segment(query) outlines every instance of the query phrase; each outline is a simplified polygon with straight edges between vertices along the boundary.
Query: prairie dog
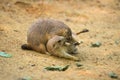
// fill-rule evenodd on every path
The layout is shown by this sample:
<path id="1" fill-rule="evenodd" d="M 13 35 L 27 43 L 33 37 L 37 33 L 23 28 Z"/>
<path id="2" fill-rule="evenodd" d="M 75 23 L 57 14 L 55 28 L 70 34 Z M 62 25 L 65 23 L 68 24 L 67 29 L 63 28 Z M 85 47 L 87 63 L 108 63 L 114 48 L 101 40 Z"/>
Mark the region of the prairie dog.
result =
<path id="1" fill-rule="evenodd" d="M 51 38 L 56 39 L 52 37 L 57 36 L 62 36 L 65 38 L 63 39 L 67 41 L 66 42 L 72 43 L 77 42 L 73 39 L 72 34 L 72 32 L 70 28 L 65 24 L 63 22 L 51 19 L 40 19 L 34 23 L 29 29 L 27 33 L 27 44 L 24 44 L 20 47 L 23 49 L 34 50 L 41 53 L 46 53 L 48 52 L 46 47 L 47 43 Z"/>
<path id="2" fill-rule="evenodd" d="M 53 51 L 55 51 L 56 55 L 57 57 L 57 55 L 61 57 L 63 57 L 61 56 L 65 57 L 63 54 L 63 53 L 67 56 L 69 56 L 73 57 L 67 53 L 68 50 L 67 49 L 71 48 L 67 46 L 63 46 L 64 43 L 58 43 L 59 39 L 63 41 L 61 42 L 67 42 L 71 44 L 73 44 L 77 42 L 72 36 L 72 32 L 70 28 L 65 24 L 63 22 L 51 19 L 39 19 L 39 20 L 32 24 L 32 25 L 29 29 L 27 33 L 27 44 L 24 44 L 20 47 L 23 49 L 32 50 L 42 53 L 48 53 L 52 54 Z M 57 47 L 60 46 L 60 48 L 57 48 L 52 46 L 53 44 L 57 46 Z M 56 48 L 54 49 L 53 50 L 52 52 L 51 49 L 53 48 Z M 62 53 L 60 56 L 60 52 Z M 59 53 L 59 54 L 57 53 L 58 51 Z M 57 49 L 59 50 L 54 50 Z M 68 58 L 70 57 L 67 57 Z"/>
<path id="3" fill-rule="evenodd" d="M 80 60 L 78 58 L 70 54 L 71 53 L 77 53 L 77 51 L 76 44 L 67 43 L 66 45 L 66 41 L 65 37 L 61 36 L 54 36 L 53 38 L 48 41 L 47 45 L 47 49 L 50 54 L 60 57 L 67 58 L 73 60 Z"/>

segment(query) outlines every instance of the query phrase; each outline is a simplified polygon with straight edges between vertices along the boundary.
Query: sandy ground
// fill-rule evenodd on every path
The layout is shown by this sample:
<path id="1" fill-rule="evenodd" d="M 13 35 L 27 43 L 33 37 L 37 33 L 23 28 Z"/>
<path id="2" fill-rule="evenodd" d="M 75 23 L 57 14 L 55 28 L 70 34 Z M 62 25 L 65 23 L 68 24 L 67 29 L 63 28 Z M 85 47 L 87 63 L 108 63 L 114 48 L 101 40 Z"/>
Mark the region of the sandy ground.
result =
<path id="1" fill-rule="evenodd" d="M 41 1 L 37 0 L 0 0 L 0 51 L 3 51 L 13 55 L 13 57 L 12 58 L 8 58 L 0 57 L 0 80 L 23 80 L 20 78 L 27 77 L 31 77 L 32 80 L 113 80 L 113 79 L 108 76 L 109 73 L 112 72 L 116 73 L 118 76 L 118 78 L 114 80 L 120 80 L 120 0 L 65 0 L 45 0 Z M 89 30 L 89 32 L 85 33 L 79 35 L 79 41 L 83 41 L 83 42 L 79 47 L 79 49 L 80 53 L 74 56 L 78 56 L 81 60 L 82 61 L 78 62 L 84 66 L 78 68 L 75 61 L 73 61 L 48 55 L 39 53 L 34 51 L 26 51 L 21 49 L 21 45 L 25 43 L 26 43 L 26 37 L 28 28 L 31 24 L 33 22 L 39 18 L 49 18 L 56 19 L 62 21 L 66 24 L 71 28 L 73 32 L 78 32 L 85 28 Z M 67 70 L 62 72 L 56 71 L 48 71 L 44 69 L 47 66 L 57 65 L 62 66 L 68 65 L 69 63 L 70 67 Z M 95 43 L 93 42 L 100 42 L 103 44 L 99 47 L 91 47 L 91 43 Z"/>

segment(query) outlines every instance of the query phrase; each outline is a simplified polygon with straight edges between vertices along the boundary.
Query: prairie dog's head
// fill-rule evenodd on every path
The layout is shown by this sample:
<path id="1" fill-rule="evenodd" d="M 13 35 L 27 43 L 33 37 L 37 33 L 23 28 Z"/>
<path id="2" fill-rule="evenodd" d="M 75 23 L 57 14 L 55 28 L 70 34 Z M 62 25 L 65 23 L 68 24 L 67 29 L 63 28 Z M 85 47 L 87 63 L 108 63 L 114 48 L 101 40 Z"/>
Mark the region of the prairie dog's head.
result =
<path id="1" fill-rule="evenodd" d="M 53 48 L 57 49 L 58 48 L 64 45 L 66 40 L 65 37 L 61 36 L 57 37 L 53 40 L 55 41 L 53 45 Z"/>
<path id="2" fill-rule="evenodd" d="M 74 54 L 78 53 L 78 47 L 76 47 L 80 44 L 77 42 L 72 44 L 72 43 L 65 42 L 64 47 L 66 48 L 66 52 L 70 54 Z"/>
<path id="3" fill-rule="evenodd" d="M 47 49 L 49 52 L 53 50 L 57 49 L 62 46 L 65 42 L 66 41 L 65 37 L 61 36 L 55 36 L 49 40 L 47 44 Z"/>
<path id="4" fill-rule="evenodd" d="M 62 36 L 56 36 L 54 37 L 48 41 L 47 46 L 47 50 L 50 52 L 59 50 L 63 50 L 68 53 L 73 54 L 79 53 L 78 52 L 77 46 L 80 44 L 77 42 L 71 43 L 67 42 L 66 38 Z"/>

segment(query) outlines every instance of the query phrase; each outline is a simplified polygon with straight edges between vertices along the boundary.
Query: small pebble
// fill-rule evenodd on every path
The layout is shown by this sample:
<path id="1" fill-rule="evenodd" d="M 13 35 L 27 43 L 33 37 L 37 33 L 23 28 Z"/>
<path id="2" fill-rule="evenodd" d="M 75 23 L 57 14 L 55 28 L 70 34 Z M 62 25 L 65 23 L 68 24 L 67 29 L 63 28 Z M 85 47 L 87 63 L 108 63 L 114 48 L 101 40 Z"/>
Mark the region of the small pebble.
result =
<path id="1" fill-rule="evenodd" d="M 59 66 L 53 66 L 45 67 L 46 70 L 53 71 L 66 71 L 69 67 L 69 65 L 67 65 L 63 67 Z"/>
<path id="2" fill-rule="evenodd" d="M 117 79 L 118 77 L 119 76 L 115 73 L 113 72 L 110 72 L 109 75 L 109 77 Z"/>
<path id="3" fill-rule="evenodd" d="M 37 65 L 33 64 L 31 66 L 33 67 Z"/>
<path id="4" fill-rule="evenodd" d="M 68 22 L 71 21 L 71 20 L 67 18 L 68 19 L 64 19 Z"/>
<path id="5" fill-rule="evenodd" d="M 20 32 L 18 30 L 14 30 L 14 32 Z"/>
<path id="6" fill-rule="evenodd" d="M 118 45 L 120 42 L 120 40 L 116 40 L 115 43 L 116 44 Z"/>
<path id="7" fill-rule="evenodd" d="M 76 65 L 78 67 L 84 66 L 82 64 L 77 62 Z"/>
<path id="8" fill-rule="evenodd" d="M 20 70 L 23 70 L 25 68 L 23 67 L 19 67 Z"/>
<path id="9" fill-rule="evenodd" d="M 21 78 L 21 80 L 32 80 L 32 78 L 28 76 L 26 77 Z"/>
<path id="10" fill-rule="evenodd" d="M 100 47 L 102 44 L 99 42 L 94 42 L 96 43 L 91 43 L 91 47 Z"/>
<path id="11" fill-rule="evenodd" d="M 5 52 L 0 52 L 0 56 L 6 58 L 11 58 L 12 56 L 12 54 L 9 54 Z"/>

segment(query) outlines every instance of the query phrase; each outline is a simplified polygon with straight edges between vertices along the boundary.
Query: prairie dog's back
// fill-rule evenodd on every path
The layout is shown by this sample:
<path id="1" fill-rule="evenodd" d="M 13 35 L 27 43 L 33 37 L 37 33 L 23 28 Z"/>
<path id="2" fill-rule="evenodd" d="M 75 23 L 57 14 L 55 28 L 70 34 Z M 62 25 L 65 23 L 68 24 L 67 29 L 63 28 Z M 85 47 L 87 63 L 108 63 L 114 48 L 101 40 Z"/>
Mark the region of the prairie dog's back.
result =
<path id="1" fill-rule="evenodd" d="M 39 34 L 44 34 L 54 32 L 52 33 L 56 32 L 61 29 L 69 30 L 71 32 L 69 34 L 71 35 L 72 34 L 70 28 L 62 22 L 60 21 L 55 20 L 51 19 L 41 19 L 39 20 L 33 24 L 30 28 L 28 32 L 28 34 L 34 31 L 39 32 L 41 33 Z"/>
<path id="2" fill-rule="evenodd" d="M 63 36 L 67 38 L 71 37 L 72 35 L 71 29 L 66 25 L 63 23 L 63 22 L 51 19 L 40 19 L 32 25 L 29 29 L 28 32 L 28 36 L 27 34 L 28 38 L 27 39 L 28 43 L 30 43 L 32 45 L 39 45 L 41 43 L 46 44 L 49 39 L 55 35 Z"/>

